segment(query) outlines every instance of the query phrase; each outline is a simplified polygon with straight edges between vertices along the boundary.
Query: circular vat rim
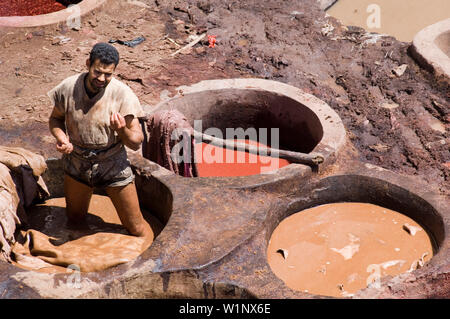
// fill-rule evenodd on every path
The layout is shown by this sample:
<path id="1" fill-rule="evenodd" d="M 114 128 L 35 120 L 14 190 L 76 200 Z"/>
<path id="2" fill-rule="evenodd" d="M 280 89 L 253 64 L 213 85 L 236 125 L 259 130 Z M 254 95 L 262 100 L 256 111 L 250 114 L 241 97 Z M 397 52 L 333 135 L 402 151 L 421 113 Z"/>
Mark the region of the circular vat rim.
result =
<path id="1" fill-rule="evenodd" d="M 322 138 L 317 144 L 311 152 L 314 153 L 321 153 L 324 157 L 324 162 L 320 164 L 320 168 L 328 165 L 334 162 L 339 153 L 343 148 L 346 142 L 347 137 L 345 128 L 341 119 L 338 115 L 327 103 L 312 95 L 298 88 L 291 85 L 276 81 L 256 78 L 233 78 L 229 79 L 224 79 L 206 80 L 187 86 L 181 86 L 176 89 L 175 95 L 160 102 L 153 108 L 144 110 L 148 116 L 162 109 L 166 109 L 168 104 L 185 96 L 201 93 L 224 90 L 263 91 L 270 94 L 282 96 L 290 99 L 308 109 L 317 117 L 322 128 Z M 223 183 L 231 185 L 235 187 L 247 187 L 262 184 L 271 183 L 275 180 L 284 179 L 294 175 L 298 177 L 300 171 L 302 175 L 311 170 L 307 165 L 292 163 L 288 165 L 273 171 L 255 175 L 226 177 L 217 176 L 207 177 L 198 177 L 195 179 L 206 180 L 217 180 Z"/>
<path id="2" fill-rule="evenodd" d="M 39 15 L 33 16 L 10 16 L 0 17 L 0 27 L 5 27 L 22 28 L 44 26 L 50 25 L 57 24 L 61 22 L 67 21 L 72 18 L 75 14 L 79 14 L 79 16 L 82 16 L 104 4 L 107 0 L 82 0 L 80 3 L 72 5 L 77 7 L 79 11 L 72 10 L 72 6 L 62 10 L 46 14 Z"/>
<path id="3" fill-rule="evenodd" d="M 413 38 L 412 44 L 409 48 L 411 54 L 421 66 L 428 70 L 433 72 L 438 81 L 442 80 L 450 84 L 450 57 L 437 45 L 436 41 L 439 37 L 448 34 L 450 38 L 450 18 L 442 20 L 426 27 L 419 31 Z"/>
<path id="4" fill-rule="evenodd" d="M 445 205 L 445 197 L 426 191 L 425 185 L 413 177 L 407 177 L 373 166 L 356 165 L 360 170 L 366 168 L 366 172 L 354 170 L 320 178 L 302 190 L 290 201 L 289 206 L 272 215 L 268 218 L 264 234 L 262 247 L 266 266 L 270 272 L 270 278 L 277 278 L 279 288 L 285 291 L 292 291 L 295 297 L 306 298 L 325 297 L 330 298 L 334 297 L 310 294 L 291 289 L 278 277 L 273 272 L 267 258 L 268 244 L 275 229 L 285 218 L 309 208 L 316 207 L 324 204 L 344 202 L 355 202 L 370 203 L 394 210 L 411 218 L 425 230 L 433 245 L 433 256 L 424 267 L 413 270 L 410 274 L 416 278 L 421 274 L 425 281 L 428 275 L 430 283 L 450 264 L 448 255 L 450 222 L 450 208 Z M 407 285 L 410 277 L 406 278 L 406 272 L 393 277 L 386 277 L 381 279 L 381 286 L 363 288 L 354 293 L 353 296 L 365 296 L 368 292 L 374 294 L 373 289 L 379 289 L 374 292 L 379 292 L 392 283 Z M 250 292 L 259 290 L 251 287 Z M 411 210 L 414 206 L 417 210 Z"/>

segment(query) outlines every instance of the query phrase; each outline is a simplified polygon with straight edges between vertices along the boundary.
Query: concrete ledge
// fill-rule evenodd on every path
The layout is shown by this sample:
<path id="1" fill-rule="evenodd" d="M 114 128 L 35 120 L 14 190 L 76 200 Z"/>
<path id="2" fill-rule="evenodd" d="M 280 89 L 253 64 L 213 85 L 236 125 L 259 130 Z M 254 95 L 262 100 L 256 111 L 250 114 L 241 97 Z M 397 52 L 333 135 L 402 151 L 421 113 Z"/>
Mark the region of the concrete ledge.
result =
<path id="1" fill-rule="evenodd" d="M 33 27 L 50 25 L 74 19 L 78 13 L 80 17 L 100 6 L 104 4 L 108 0 L 84 0 L 73 7 L 71 6 L 66 9 L 46 14 L 34 16 L 16 16 L 0 17 L 0 27 Z"/>
<path id="2" fill-rule="evenodd" d="M 450 17 L 448 19 L 438 22 L 423 29 L 417 33 L 413 40 L 412 46 L 410 48 L 410 53 L 418 62 L 421 66 L 434 73 L 438 81 L 442 81 L 450 84 Z"/>

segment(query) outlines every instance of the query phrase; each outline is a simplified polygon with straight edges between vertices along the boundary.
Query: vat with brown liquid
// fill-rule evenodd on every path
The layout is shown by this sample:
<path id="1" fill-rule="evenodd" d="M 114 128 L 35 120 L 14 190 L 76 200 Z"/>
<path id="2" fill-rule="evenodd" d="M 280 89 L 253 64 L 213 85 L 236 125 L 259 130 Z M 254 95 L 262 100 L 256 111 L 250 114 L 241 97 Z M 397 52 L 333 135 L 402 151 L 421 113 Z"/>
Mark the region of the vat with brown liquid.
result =
<path id="1" fill-rule="evenodd" d="M 13 247 L 13 257 L 15 265 L 25 269 L 43 272 L 68 272 L 68 269 L 77 270 L 84 272 L 99 271 L 135 259 L 150 246 L 154 239 L 161 231 L 163 227 L 160 221 L 148 212 L 142 211 L 144 217 L 151 227 L 153 234 L 146 238 L 141 238 L 130 235 L 122 225 L 117 213 L 110 199 L 106 196 L 94 194 L 91 200 L 87 217 L 87 228 L 79 229 L 68 228 L 65 212 L 65 197 L 52 198 L 43 203 L 30 208 L 27 213 L 29 228 L 25 230 L 21 230 L 17 237 L 17 242 Z"/>
<path id="2" fill-rule="evenodd" d="M 347 297 L 371 284 L 378 285 L 381 278 L 389 275 L 393 276 L 417 269 L 433 257 L 432 243 L 426 231 L 412 219 L 398 212 L 368 203 L 347 202 L 327 204 L 307 209 L 289 216 L 281 222 L 273 232 L 268 245 L 267 254 L 268 263 L 275 275 L 284 281 L 286 285 L 292 289 L 312 294 L 339 297 Z"/>

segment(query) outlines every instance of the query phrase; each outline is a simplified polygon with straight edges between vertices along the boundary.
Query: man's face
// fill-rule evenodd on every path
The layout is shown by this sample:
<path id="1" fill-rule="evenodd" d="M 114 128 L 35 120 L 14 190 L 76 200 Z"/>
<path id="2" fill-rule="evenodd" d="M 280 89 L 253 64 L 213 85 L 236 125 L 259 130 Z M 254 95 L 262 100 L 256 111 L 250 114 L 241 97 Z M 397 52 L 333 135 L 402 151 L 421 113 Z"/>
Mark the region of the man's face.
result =
<path id="1" fill-rule="evenodd" d="M 101 63 L 99 59 L 96 59 L 91 65 L 89 59 L 87 62 L 89 72 L 87 78 L 91 91 L 97 92 L 107 86 L 111 80 L 115 69 L 115 63 L 109 64 L 110 65 Z"/>

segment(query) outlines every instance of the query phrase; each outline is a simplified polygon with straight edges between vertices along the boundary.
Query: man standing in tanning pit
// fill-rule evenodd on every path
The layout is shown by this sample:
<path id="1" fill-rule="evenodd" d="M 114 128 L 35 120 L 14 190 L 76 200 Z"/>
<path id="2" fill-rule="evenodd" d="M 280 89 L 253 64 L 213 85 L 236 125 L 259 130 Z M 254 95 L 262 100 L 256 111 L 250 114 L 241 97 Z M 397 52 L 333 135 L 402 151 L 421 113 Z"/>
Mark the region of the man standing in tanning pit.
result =
<path id="1" fill-rule="evenodd" d="M 144 219 L 140 210 L 133 174 L 124 145 L 134 150 L 138 150 L 143 140 L 143 134 L 138 119 L 143 110 L 137 97 L 128 86 L 113 77 L 114 72 L 119 61 L 119 53 L 114 47 L 106 43 L 97 43 L 92 49 L 86 63 L 88 72 L 69 77 L 47 93 L 54 105 L 49 121 L 49 128 L 56 141 L 56 149 L 63 154 L 64 184 L 68 222 L 69 227 L 86 227 L 86 217 L 94 188 L 105 189 L 116 209 L 122 224 L 133 236 L 144 237 L 152 234 L 150 226 Z"/>

